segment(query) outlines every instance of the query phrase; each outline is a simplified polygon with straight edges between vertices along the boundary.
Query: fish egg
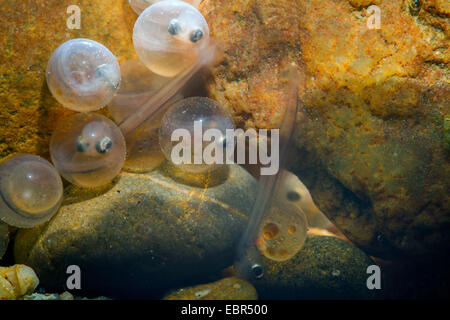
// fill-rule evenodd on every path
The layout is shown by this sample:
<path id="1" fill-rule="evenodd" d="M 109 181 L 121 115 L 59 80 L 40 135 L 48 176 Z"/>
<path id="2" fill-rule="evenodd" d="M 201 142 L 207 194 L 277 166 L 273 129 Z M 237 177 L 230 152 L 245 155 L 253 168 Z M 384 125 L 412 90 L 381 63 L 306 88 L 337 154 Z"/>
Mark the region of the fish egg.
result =
<path id="1" fill-rule="evenodd" d="M 196 62 L 202 51 L 206 49 L 209 39 L 209 29 L 206 20 L 198 10 L 193 6 L 183 1 L 175 0 L 164 0 L 156 3 L 146 8 L 138 18 L 135 24 L 133 32 L 133 41 L 136 52 L 139 58 L 144 64 L 148 68 L 155 73 L 167 77 L 173 77 Z"/>
<path id="2" fill-rule="evenodd" d="M 95 41 L 87 39 L 72 39 L 62 44 L 55 50 L 48 63 L 46 73 L 47 84 L 54 98 L 65 107 L 75 111 L 86 112 L 97 110 L 108 104 L 117 92 L 121 81 L 120 68 L 116 58 L 106 47 Z"/>
<path id="3" fill-rule="evenodd" d="M 218 168 L 226 163 L 226 148 L 234 148 L 234 141 L 227 141 L 225 132 L 229 129 L 233 130 L 235 127 L 233 120 L 230 114 L 214 100 L 204 97 L 190 97 L 177 102 L 171 106 L 163 116 L 159 133 L 159 140 L 161 148 L 166 158 L 181 169 L 189 172 L 198 173 L 210 171 Z"/>
<path id="4" fill-rule="evenodd" d="M 118 126 L 111 120 L 101 115 L 94 113 L 78 113 L 67 118 L 57 126 L 51 138 L 50 145 L 50 151 L 52 160 L 56 168 L 65 179 L 74 184 L 83 187 L 96 187 L 104 185 L 108 183 L 114 179 L 120 171 L 125 160 L 126 152 L 125 140 Z"/>
<path id="5" fill-rule="evenodd" d="M 63 194 L 63 186 L 62 181 L 57 171 L 49 162 L 38 156 L 25 154 L 19 154 L 11 157 L 0 164 L 0 219 L 10 225 L 21 228 L 28 228 L 36 226 L 45 222 L 51 218 L 57 211 L 61 203 Z"/>
<path id="6" fill-rule="evenodd" d="M 259 232 L 260 235 L 256 242 L 259 251 L 268 258 L 277 261 L 284 261 L 291 258 L 302 248 L 306 238 L 307 230 L 307 221 L 303 212 L 289 202 L 279 202 L 270 209 L 268 216 L 264 219 Z"/>

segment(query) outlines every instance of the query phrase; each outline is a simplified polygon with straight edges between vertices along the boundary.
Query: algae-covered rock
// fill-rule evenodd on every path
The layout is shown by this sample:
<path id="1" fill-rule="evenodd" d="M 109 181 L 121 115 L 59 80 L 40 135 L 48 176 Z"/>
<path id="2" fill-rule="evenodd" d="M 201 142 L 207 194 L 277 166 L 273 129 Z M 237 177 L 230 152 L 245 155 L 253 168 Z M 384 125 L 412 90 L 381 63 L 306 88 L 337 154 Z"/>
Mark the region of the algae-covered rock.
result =
<path id="1" fill-rule="evenodd" d="M 359 249 L 336 237 L 322 236 L 308 236 L 304 246 L 293 258 L 284 262 L 277 262 L 263 257 L 263 264 L 265 271 L 264 276 L 260 279 L 252 281 L 261 299 L 368 299 L 380 297 L 380 293 L 367 288 L 366 282 L 370 274 L 366 273 L 367 267 L 375 263 Z"/>
<path id="2" fill-rule="evenodd" d="M 446 150 L 450 151 L 450 116 L 446 116 L 444 120 L 444 129 L 443 140 L 444 146 Z"/>
<path id="3" fill-rule="evenodd" d="M 45 71 L 48 60 L 55 49 L 65 41 L 75 38 L 88 38 L 102 43 L 117 57 L 120 63 L 136 57 L 132 43 L 132 29 L 137 16 L 130 7 L 127 0 L 106 1 L 102 0 L 83 0 L 79 1 L 63 0 L 29 1 L 11 0 L 3 4 L 0 13 L 0 77 L 0 158 L 15 152 L 31 153 L 46 156 L 48 152 L 49 138 L 59 120 L 70 112 L 57 103 L 48 90 L 45 79 Z M 67 22 L 74 12 L 67 9 L 76 4 L 80 10 L 80 29 L 69 29 Z"/>
<path id="4" fill-rule="evenodd" d="M 248 282 L 242 279 L 235 277 L 230 277 L 211 283 L 180 289 L 165 296 L 163 300 L 257 300 L 258 296 L 255 288 Z"/>
<path id="5" fill-rule="evenodd" d="M 5 223 L 0 222 L 0 259 L 1 259 L 6 251 L 9 241 L 9 229 L 8 225 L 4 224 Z"/>
<path id="6" fill-rule="evenodd" d="M 209 95 L 225 106 L 233 115 L 236 122 L 242 127 L 275 128 L 281 123 L 283 90 L 280 74 L 287 63 L 296 62 L 305 81 L 301 81 L 300 96 L 303 103 L 298 115 L 296 138 L 298 160 L 292 169 L 309 189 L 317 206 L 350 240 L 374 255 L 395 258 L 405 256 L 448 252 L 450 241 L 450 184 L 450 162 L 442 141 L 443 131 L 442 118 L 450 112 L 449 63 L 450 59 L 448 6 L 439 1 L 421 1 L 417 15 L 410 14 L 409 1 L 400 0 L 384 1 L 347 1 L 319 0 L 303 1 L 279 0 L 205 0 L 200 7 L 210 26 L 212 36 L 224 50 L 223 61 L 213 71 L 213 76 L 208 85 Z M 381 13 L 381 26 L 379 30 L 366 28 L 369 15 L 366 8 L 371 4 L 379 5 Z"/>
<path id="7" fill-rule="evenodd" d="M 82 292 L 99 295 L 129 297 L 158 297 L 169 289 L 210 281 L 210 276 L 218 273 L 233 262 L 234 248 L 242 233 L 255 198 L 256 180 L 243 169 L 236 165 L 229 166 L 228 170 L 204 175 L 194 175 L 187 185 L 188 175 L 179 176 L 177 171 L 164 165 L 157 170 L 146 174 L 121 173 L 114 183 L 101 189 L 89 190 L 71 186 L 66 189 L 62 206 L 49 223 L 32 229 L 24 229 L 19 231 L 15 240 L 14 251 L 16 261 L 30 265 L 37 271 L 46 290 L 63 291 L 68 275 L 65 271 L 69 265 L 78 265 L 81 270 L 81 282 Z"/>

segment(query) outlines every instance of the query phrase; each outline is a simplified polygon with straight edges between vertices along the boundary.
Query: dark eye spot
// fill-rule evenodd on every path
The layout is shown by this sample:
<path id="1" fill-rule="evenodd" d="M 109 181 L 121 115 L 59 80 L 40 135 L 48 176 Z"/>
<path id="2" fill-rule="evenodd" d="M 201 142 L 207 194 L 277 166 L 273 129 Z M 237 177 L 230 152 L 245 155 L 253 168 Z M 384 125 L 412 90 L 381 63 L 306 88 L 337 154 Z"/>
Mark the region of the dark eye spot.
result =
<path id="1" fill-rule="evenodd" d="M 301 197 L 299 193 L 295 191 L 289 191 L 287 194 L 287 199 L 290 201 L 294 201 L 292 202 L 298 201 L 302 198 Z"/>
<path id="2" fill-rule="evenodd" d="M 190 35 L 190 38 L 191 42 L 195 43 L 201 40 L 203 36 L 203 31 L 201 29 L 197 29 L 193 31 L 192 31 Z"/>
<path id="3" fill-rule="evenodd" d="M 109 137 L 105 137 L 103 138 L 97 142 L 96 147 L 97 152 L 101 154 L 104 154 L 108 152 L 111 148 L 113 144 L 111 139 Z"/>
<path id="4" fill-rule="evenodd" d="M 169 24 L 168 29 L 169 34 L 174 35 L 172 36 L 178 35 L 181 31 L 181 27 L 179 21 L 176 19 L 172 19 Z"/>
<path id="5" fill-rule="evenodd" d="M 252 272 L 255 277 L 255 278 L 259 279 L 263 277 L 264 273 L 263 267 L 262 266 L 258 264 L 254 264 L 251 269 L 252 269 Z"/>
<path id="6" fill-rule="evenodd" d="M 84 136 L 79 136 L 77 139 L 76 144 L 76 148 L 77 152 L 86 152 L 89 147 L 90 144 L 89 144 L 88 140 L 83 137 Z"/>

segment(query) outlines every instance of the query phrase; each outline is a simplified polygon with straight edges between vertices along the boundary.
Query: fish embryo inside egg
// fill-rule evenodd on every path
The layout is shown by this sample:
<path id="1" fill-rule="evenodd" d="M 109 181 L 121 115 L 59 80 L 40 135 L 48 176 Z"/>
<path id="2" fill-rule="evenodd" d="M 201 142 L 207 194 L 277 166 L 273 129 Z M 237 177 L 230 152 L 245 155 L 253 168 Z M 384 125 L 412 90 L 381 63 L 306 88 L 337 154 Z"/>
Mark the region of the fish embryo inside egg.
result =
<path id="1" fill-rule="evenodd" d="M 126 151 L 125 140 L 120 130 L 114 122 L 107 118 L 101 115 L 93 113 L 79 113 L 67 118 L 57 127 L 52 136 L 50 144 L 50 151 L 53 163 L 64 178 L 74 184 L 84 187 L 97 187 L 108 183 L 114 179 L 121 169 L 125 160 Z"/>
<path id="2" fill-rule="evenodd" d="M 64 106 L 75 111 L 84 112 L 94 111 L 103 107 L 110 102 L 116 93 L 119 87 L 121 78 L 119 65 L 114 55 L 103 45 L 95 41 L 87 39 L 73 39 L 64 43 L 56 49 L 49 61 L 47 66 L 46 77 L 48 86 L 54 98 Z"/>
<path id="3" fill-rule="evenodd" d="M 307 221 L 303 212 L 288 202 L 284 202 L 280 201 L 270 209 L 268 216 L 264 220 L 261 226 L 260 235 L 256 242 L 258 249 L 268 258 L 277 261 L 284 261 L 291 258 L 302 248 L 306 238 L 307 230 Z"/>
<path id="4" fill-rule="evenodd" d="M 235 128 L 234 122 L 230 114 L 220 105 L 214 100 L 204 97 L 192 97 L 181 100 L 169 107 L 168 111 L 164 114 L 161 124 L 159 140 L 163 152 L 167 159 L 178 166 L 182 170 L 194 173 L 198 173 L 210 171 L 217 169 L 226 163 L 226 148 L 234 145 L 234 141 L 226 141 L 226 131 Z M 213 131 L 218 135 L 206 141 L 205 137 L 209 131 Z M 177 132 L 183 132 L 186 136 L 178 136 Z"/>
<path id="5" fill-rule="evenodd" d="M 202 15 L 196 8 L 189 4 L 182 1 L 174 0 L 165 0 L 150 6 L 139 16 L 134 27 L 133 34 L 133 41 L 136 52 L 142 62 L 152 71 L 162 76 L 169 77 L 173 77 L 193 64 L 194 64 L 202 49 L 207 45 L 209 37 L 209 29 L 206 21 Z"/>
<path id="6" fill-rule="evenodd" d="M 38 156 L 25 154 L 19 154 L 11 157 L 0 164 L 0 219 L 10 225 L 22 228 L 34 227 L 50 219 L 58 209 L 61 203 L 63 194 L 63 187 L 61 179 L 57 171 L 49 162 Z"/>

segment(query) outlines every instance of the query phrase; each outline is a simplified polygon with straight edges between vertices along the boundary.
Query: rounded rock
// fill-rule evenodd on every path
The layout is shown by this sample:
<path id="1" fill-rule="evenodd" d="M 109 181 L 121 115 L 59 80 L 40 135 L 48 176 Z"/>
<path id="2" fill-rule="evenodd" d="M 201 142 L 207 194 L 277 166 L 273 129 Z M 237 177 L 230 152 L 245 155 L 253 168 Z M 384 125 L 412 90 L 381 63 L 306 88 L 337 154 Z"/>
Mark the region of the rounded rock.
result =
<path id="1" fill-rule="evenodd" d="M 233 263 L 234 251 L 245 226 L 255 198 L 256 182 L 245 170 L 233 164 L 219 176 L 196 174 L 188 181 L 185 173 L 178 175 L 166 164 L 154 171 L 144 174 L 122 172 L 113 183 L 99 189 L 85 189 L 74 186 L 68 187 L 63 205 L 55 217 L 48 224 L 41 227 L 20 231 L 15 241 L 14 252 L 16 261 L 26 263 L 35 269 L 48 290 L 58 291 L 65 284 L 67 277 L 66 271 L 67 265 L 79 265 L 83 274 L 83 293 L 104 295 L 114 297 L 160 297 L 168 290 L 194 283 L 208 282 L 208 276 L 219 272 Z"/>
<path id="2" fill-rule="evenodd" d="M 441 49 L 449 46 L 445 36 L 449 31 L 447 1 L 434 1 L 435 6 L 422 6 L 419 19 L 412 18 L 405 0 L 381 1 L 355 0 L 346 1 L 320 0 L 305 1 L 275 0 L 246 1 L 240 0 L 211 0 L 202 2 L 201 10 L 207 19 L 211 33 L 223 49 L 223 62 L 214 68 L 212 80 L 208 82 L 208 94 L 232 113 L 235 121 L 243 127 L 272 128 L 279 127 L 283 112 L 284 87 L 280 77 L 284 65 L 294 62 L 299 66 L 302 81 L 298 96 L 305 105 L 298 112 L 295 138 L 298 158 L 292 170 L 308 188 L 318 207 L 350 240 L 370 254 L 387 259 L 445 253 L 449 251 L 450 235 L 448 231 L 450 200 L 448 196 L 450 176 L 448 153 L 444 146 L 442 117 L 448 114 L 450 98 L 450 86 L 448 79 L 449 52 Z M 365 28 L 369 17 L 351 6 L 349 2 L 355 4 L 378 3 L 384 18 L 381 29 L 382 36 Z M 377 241 L 377 234 L 383 234 L 384 241 Z M 336 46 L 330 46 L 330 39 L 336 42 Z"/>
<path id="3" fill-rule="evenodd" d="M 242 279 L 235 277 L 230 277 L 211 283 L 180 289 L 167 295 L 162 299 L 167 300 L 257 300 L 258 296 L 255 288 L 248 282 Z"/>
<path id="4" fill-rule="evenodd" d="M 0 222 L 0 261 L 7 249 L 9 241 L 9 228 L 7 224 Z"/>
<path id="5" fill-rule="evenodd" d="M 302 249 L 290 260 L 283 262 L 277 262 L 263 257 L 263 262 L 265 273 L 262 278 L 251 281 L 256 288 L 261 299 L 370 299 L 379 297 L 378 293 L 368 289 L 366 283 L 367 279 L 370 275 L 366 273 L 367 267 L 375 264 L 369 257 L 356 247 L 336 237 L 324 236 L 313 236 L 309 235 Z"/>

